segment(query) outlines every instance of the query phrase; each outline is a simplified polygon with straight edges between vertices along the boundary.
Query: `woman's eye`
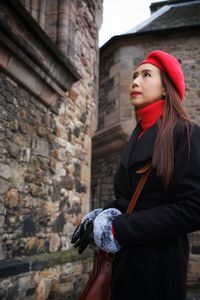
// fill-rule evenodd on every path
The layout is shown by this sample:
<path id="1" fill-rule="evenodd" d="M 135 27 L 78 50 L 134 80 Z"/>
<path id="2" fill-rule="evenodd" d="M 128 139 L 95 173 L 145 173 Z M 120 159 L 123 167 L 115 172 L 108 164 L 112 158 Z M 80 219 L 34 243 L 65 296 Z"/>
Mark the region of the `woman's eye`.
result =
<path id="1" fill-rule="evenodd" d="M 137 77 L 136 74 L 133 74 L 133 79 L 135 79 Z"/>
<path id="2" fill-rule="evenodd" d="M 146 77 L 150 77 L 151 76 L 150 73 L 144 73 L 145 78 Z"/>

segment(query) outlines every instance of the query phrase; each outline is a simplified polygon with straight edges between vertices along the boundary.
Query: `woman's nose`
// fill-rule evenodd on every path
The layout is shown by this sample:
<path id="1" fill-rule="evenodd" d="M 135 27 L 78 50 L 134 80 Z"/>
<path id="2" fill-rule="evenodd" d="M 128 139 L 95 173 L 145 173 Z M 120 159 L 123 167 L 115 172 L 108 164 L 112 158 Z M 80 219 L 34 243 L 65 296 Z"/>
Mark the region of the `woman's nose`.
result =
<path id="1" fill-rule="evenodd" d="M 132 88 L 135 88 L 133 87 L 138 86 L 138 83 L 136 78 L 134 79 L 133 80 L 131 84 Z"/>

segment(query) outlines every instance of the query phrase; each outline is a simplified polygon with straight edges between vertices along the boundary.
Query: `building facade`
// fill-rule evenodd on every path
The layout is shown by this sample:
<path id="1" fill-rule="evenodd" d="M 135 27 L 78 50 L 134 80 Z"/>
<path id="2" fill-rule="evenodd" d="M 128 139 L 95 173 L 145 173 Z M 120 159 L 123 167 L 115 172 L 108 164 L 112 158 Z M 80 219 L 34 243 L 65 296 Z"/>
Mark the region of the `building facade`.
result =
<path id="1" fill-rule="evenodd" d="M 91 176 L 91 140 L 97 125 L 98 60 L 98 34 L 102 21 L 102 0 L 79 1 L 59 0 L 9 0 L 0 2 L 0 140 L 0 232 L 0 299 L 75 299 L 87 277 L 92 265 L 92 258 L 90 250 L 80 257 L 70 244 L 71 234 L 85 213 L 89 211 Z"/>

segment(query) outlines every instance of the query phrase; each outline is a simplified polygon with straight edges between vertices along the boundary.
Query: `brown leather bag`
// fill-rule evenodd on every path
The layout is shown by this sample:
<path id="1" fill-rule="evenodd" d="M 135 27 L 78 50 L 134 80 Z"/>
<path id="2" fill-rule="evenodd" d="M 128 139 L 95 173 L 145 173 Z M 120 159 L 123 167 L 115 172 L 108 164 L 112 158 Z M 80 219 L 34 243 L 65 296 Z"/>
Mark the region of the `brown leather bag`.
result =
<path id="1" fill-rule="evenodd" d="M 106 252 L 100 249 L 94 261 L 94 266 L 86 286 L 80 295 L 79 300 L 111 300 L 111 289 L 112 267 L 112 262 L 114 258 L 114 254 Z M 148 177 L 151 170 L 152 165 L 150 161 L 141 169 L 136 172 L 139 174 L 143 174 L 141 177 L 127 209 L 127 213 L 131 213 L 135 206 L 139 196 Z"/>

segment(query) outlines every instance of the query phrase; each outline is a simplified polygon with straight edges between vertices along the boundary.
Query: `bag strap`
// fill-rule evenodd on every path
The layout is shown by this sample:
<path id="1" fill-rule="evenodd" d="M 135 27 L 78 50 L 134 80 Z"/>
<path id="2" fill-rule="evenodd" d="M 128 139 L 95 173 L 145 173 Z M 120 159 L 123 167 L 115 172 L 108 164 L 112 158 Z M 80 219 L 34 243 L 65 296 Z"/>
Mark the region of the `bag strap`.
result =
<path id="1" fill-rule="evenodd" d="M 135 206 L 141 192 L 148 177 L 152 168 L 152 162 L 148 162 L 144 167 L 136 171 L 136 173 L 141 174 L 143 174 L 142 175 L 137 186 L 130 202 L 126 212 L 130 214 L 133 210 Z"/>

